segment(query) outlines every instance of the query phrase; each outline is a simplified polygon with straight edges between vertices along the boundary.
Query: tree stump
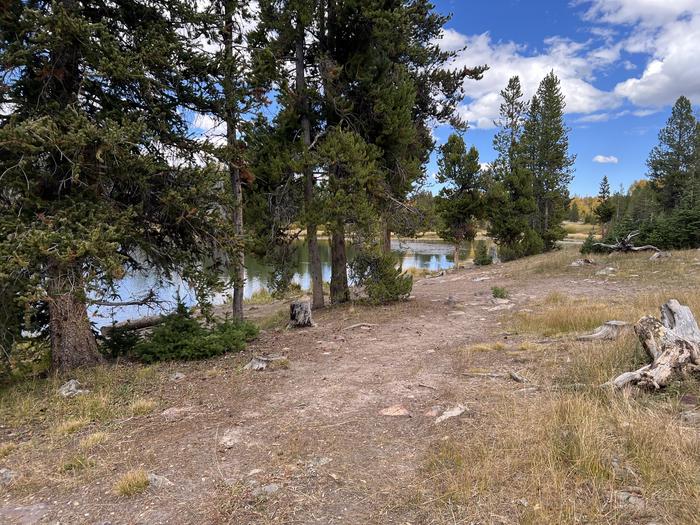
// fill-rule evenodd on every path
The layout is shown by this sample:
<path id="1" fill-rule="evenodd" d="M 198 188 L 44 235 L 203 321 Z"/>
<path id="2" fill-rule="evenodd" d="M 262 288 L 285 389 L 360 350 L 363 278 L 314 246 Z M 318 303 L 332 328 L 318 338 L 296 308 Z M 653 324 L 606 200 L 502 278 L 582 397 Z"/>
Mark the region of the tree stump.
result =
<path id="1" fill-rule="evenodd" d="M 657 389 L 667 386 L 674 376 L 683 375 L 700 370 L 700 329 L 690 309 L 674 299 L 661 306 L 661 320 L 650 316 L 643 317 L 634 327 L 635 332 L 639 338 L 640 342 L 652 361 L 651 363 L 635 371 L 622 374 L 610 382 L 615 388 L 622 388 L 629 385 Z"/>
<path id="2" fill-rule="evenodd" d="M 288 326 L 296 328 L 316 326 L 312 319 L 311 304 L 309 300 L 298 300 L 290 303 L 290 321 Z"/>

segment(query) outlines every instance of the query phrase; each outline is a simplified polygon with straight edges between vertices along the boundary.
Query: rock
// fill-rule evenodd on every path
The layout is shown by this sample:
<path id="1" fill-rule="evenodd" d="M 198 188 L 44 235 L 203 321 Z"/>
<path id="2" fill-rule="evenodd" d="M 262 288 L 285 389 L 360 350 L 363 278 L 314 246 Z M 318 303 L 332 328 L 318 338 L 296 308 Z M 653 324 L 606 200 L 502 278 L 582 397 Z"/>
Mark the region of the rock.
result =
<path id="1" fill-rule="evenodd" d="M 236 445 L 242 441 L 242 433 L 240 429 L 233 428 L 224 432 L 224 433 L 219 442 L 221 446 L 227 449 L 233 448 Z"/>
<path id="2" fill-rule="evenodd" d="M 185 378 L 186 377 L 184 373 L 178 372 L 176 372 L 170 375 L 170 380 L 173 381 L 179 381 Z"/>
<path id="3" fill-rule="evenodd" d="M 42 518 L 49 512 L 50 508 L 46 503 L 37 503 L 35 504 L 20 506 L 14 505 L 0 506 L 0 523 L 36 524 L 42 522 Z"/>
<path id="4" fill-rule="evenodd" d="M 700 412 L 691 410 L 692 411 L 686 411 L 681 413 L 680 418 L 682 422 L 687 424 L 694 425 L 700 425 Z"/>
<path id="5" fill-rule="evenodd" d="M 447 299 L 446 298 L 445 304 L 452 307 L 453 306 L 454 306 L 458 303 L 454 296 L 450 294 Z"/>
<path id="6" fill-rule="evenodd" d="M 244 366 L 244 369 L 249 370 L 259 371 L 267 369 L 274 361 L 284 360 L 288 358 L 281 356 L 254 356 L 248 364 Z"/>
<path id="7" fill-rule="evenodd" d="M 646 506 L 646 502 L 641 496 L 641 491 L 634 487 L 616 491 L 614 494 L 615 501 L 620 505 L 634 508 L 642 511 Z"/>
<path id="8" fill-rule="evenodd" d="M 8 485 L 16 479 L 17 475 L 15 472 L 7 468 L 0 468 L 0 485 Z"/>
<path id="9" fill-rule="evenodd" d="M 654 253 L 650 258 L 651 261 L 672 257 L 671 253 L 664 251 L 661 251 Z"/>
<path id="10" fill-rule="evenodd" d="M 684 394 L 680 399 L 680 403 L 683 405 L 690 406 L 694 406 L 698 405 L 698 400 L 699 400 L 698 396 L 690 394 Z"/>
<path id="11" fill-rule="evenodd" d="M 309 463 L 309 466 L 314 467 L 324 466 L 332 461 L 332 459 L 328 457 L 320 457 L 312 459 Z"/>
<path id="12" fill-rule="evenodd" d="M 58 390 L 59 395 L 63 397 L 75 397 L 73 396 L 88 394 L 90 391 L 86 389 L 81 389 L 81 385 L 76 379 L 72 379 L 62 385 Z"/>
<path id="13" fill-rule="evenodd" d="M 252 492 L 254 497 L 263 497 L 268 496 L 274 494 L 280 490 L 280 486 L 278 484 L 272 483 L 256 489 Z"/>
<path id="14" fill-rule="evenodd" d="M 472 279 L 472 282 L 480 282 L 488 280 L 491 280 L 491 277 L 482 276 L 484 277 L 479 277 Z"/>
<path id="15" fill-rule="evenodd" d="M 167 477 L 153 473 L 148 474 L 149 485 L 156 488 L 162 488 L 175 485 L 170 481 Z"/>
<path id="16" fill-rule="evenodd" d="M 430 417 L 437 417 L 440 413 L 442 409 L 440 406 L 434 406 L 424 413 L 425 416 Z"/>
<path id="17" fill-rule="evenodd" d="M 569 265 L 572 267 L 579 267 L 591 265 L 595 265 L 597 264 L 594 260 L 587 258 L 583 258 L 585 259 L 578 259 L 574 261 Z"/>
<path id="18" fill-rule="evenodd" d="M 410 417 L 410 412 L 402 405 L 398 404 L 386 408 L 381 411 L 380 414 L 385 416 L 398 417 Z"/>
<path id="19" fill-rule="evenodd" d="M 464 413 L 467 408 L 462 405 L 459 405 L 447 410 L 440 416 L 436 419 L 435 423 L 438 424 L 450 418 L 457 417 Z"/>
<path id="20" fill-rule="evenodd" d="M 254 469 L 249 472 L 248 472 L 247 476 L 254 476 L 263 472 L 263 469 L 257 468 L 255 469 Z"/>
<path id="21" fill-rule="evenodd" d="M 165 418 L 166 421 L 171 422 L 181 419 L 189 414 L 194 410 L 190 407 L 172 407 L 165 410 L 160 415 Z"/>

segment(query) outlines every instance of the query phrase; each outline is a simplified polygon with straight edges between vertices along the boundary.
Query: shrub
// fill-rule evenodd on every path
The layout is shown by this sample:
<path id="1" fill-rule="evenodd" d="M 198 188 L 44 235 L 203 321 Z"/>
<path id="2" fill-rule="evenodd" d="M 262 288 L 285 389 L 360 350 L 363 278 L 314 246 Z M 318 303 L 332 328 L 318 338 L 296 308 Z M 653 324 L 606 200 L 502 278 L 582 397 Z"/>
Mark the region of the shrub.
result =
<path id="1" fill-rule="evenodd" d="M 105 338 L 103 342 L 100 346 L 100 351 L 106 356 L 114 359 L 118 357 L 125 356 L 131 352 L 141 339 L 137 331 L 127 328 L 113 328 Z"/>
<path id="2" fill-rule="evenodd" d="M 485 241 L 483 240 L 476 241 L 475 250 L 474 264 L 478 266 L 486 265 L 490 265 L 492 262 L 492 260 L 488 253 L 488 249 Z"/>
<path id="3" fill-rule="evenodd" d="M 582 245 L 580 251 L 581 254 L 586 255 L 592 253 L 596 250 L 596 246 L 594 246 L 595 240 L 593 230 L 591 230 L 588 235 L 586 239 Z"/>
<path id="4" fill-rule="evenodd" d="M 508 297 L 508 293 L 506 289 L 502 287 L 500 287 L 494 286 L 496 287 L 492 287 L 492 296 L 495 298 L 503 299 L 507 299 Z"/>
<path id="5" fill-rule="evenodd" d="M 381 304 L 406 299 L 411 293 L 413 281 L 412 276 L 403 272 L 397 256 L 392 253 L 384 253 L 376 248 L 365 250 L 360 250 L 351 261 L 350 268 L 352 277 L 358 285 L 364 286 L 370 302 Z"/>
<path id="6" fill-rule="evenodd" d="M 232 351 L 239 351 L 245 348 L 246 342 L 257 336 L 258 331 L 257 327 L 247 322 L 224 322 L 215 324 L 212 328 L 208 329 L 204 327 L 195 319 L 191 315 L 184 305 L 179 304 L 176 312 L 165 319 L 162 323 L 155 327 L 150 336 L 136 344 L 133 350 L 133 355 L 146 363 L 168 360 L 188 360 L 208 358 Z"/>

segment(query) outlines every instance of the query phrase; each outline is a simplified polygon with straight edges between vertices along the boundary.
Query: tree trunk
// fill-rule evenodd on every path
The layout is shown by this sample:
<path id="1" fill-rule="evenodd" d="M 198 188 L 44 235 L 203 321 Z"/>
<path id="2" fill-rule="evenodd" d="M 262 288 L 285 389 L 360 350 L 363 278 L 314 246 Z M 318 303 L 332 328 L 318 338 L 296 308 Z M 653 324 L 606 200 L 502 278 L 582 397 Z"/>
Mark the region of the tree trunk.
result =
<path id="1" fill-rule="evenodd" d="M 454 268 L 457 269 L 459 268 L 460 258 L 460 245 L 455 243 L 454 248 L 453 258 L 454 260 Z"/>
<path id="2" fill-rule="evenodd" d="M 68 280 L 61 277 L 54 277 L 49 283 L 49 295 L 47 300 L 49 308 L 49 321 L 52 363 L 53 370 L 61 372 L 68 371 L 79 367 L 92 366 L 100 364 L 103 360 L 98 350 L 97 343 L 88 318 L 85 300 L 81 299 L 82 289 L 75 286 Z"/>
<path id="3" fill-rule="evenodd" d="M 226 73 L 224 84 L 224 92 L 226 112 L 227 138 L 228 153 L 229 157 L 228 166 L 232 186 L 233 200 L 233 213 L 234 233 L 238 242 L 242 242 L 244 232 L 243 223 L 243 205 L 240 167 L 237 163 L 237 141 L 236 134 L 238 122 L 237 108 L 232 79 L 229 77 L 230 73 Z M 234 320 L 243 320 L 243 302 L 245 275 L 244 249 L 239 247 L 233 257 L 233 281 L 234 285 L 232 311 Z M 230 62 L 233 58 L 233 15 L 230 3 L 225 1 L 225 20 L 223 32 L 224 50 L 226 61 Z"/>
<path id="4" fill-rule="evenodd" d="M 322 268 L 317 237 L 317 226 L 314 216 L 314 181 L 313 172 L 310 166 L 304 165 L 304 197 L 307 215 L 307 242 L 309 254 L 309 270 L 311 279 L 312 297 L 312 308 L 322 308 L 324 304 Z M 295 55 L 296 63 L 296 88 L 299 99 L 303 143 L 307 151 L 311 143 L 311 137 L 308 99 L 306 93 L 304 45 L 304 30 L 298 17 L 297 22 L 298 30 Z"/>
<path id="5" fill-rule="evenodd" d="M 381 222 L 381 237 L 380 244 L 382 252 L 387 254 L 391 252 L 391 231 L 389 221 L 384 217 Z"/>
<path id="6" fill-rule="evenodd" d="M 344 223 L 339 219 L 331 233 L 331 284 L 330 289 L 331 303 L 335 304 L 349 301 L 349 293 L 347 277 L 347 260 Z"/>

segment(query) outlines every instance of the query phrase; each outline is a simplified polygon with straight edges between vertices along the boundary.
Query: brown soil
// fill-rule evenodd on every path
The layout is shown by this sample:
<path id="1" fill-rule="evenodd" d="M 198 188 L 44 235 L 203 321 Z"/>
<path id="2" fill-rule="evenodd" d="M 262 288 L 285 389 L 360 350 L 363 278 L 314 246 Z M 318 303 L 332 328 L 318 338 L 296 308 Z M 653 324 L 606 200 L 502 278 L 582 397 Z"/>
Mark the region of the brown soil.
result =
<path id="1" fill-rule="evenodd" d="M 521 391 L 528 386 L 506 378 L 509 371 L 536 378 L 537 366 L 533 360 L 507 351 L 470 352 L 468 360 L 461 349 L 481 343 L 501 343 L 506 349 L 518 346 L 519 337 L 509 335 L 504 315 L 526 308 L 556 289 L 575 295 L 614 295 L 619 299 L 623 286 L 600 287 L 595 280 L 543 276 L 524 283 L 509 276 L 508 265 L 483 270 L 471 268 L 416 282 L 412 300 L 390 307 L 347 306 L 315 312 L 316 327 L 297 331 L 267 330 L 242 354 L 199 363 L 162 366 L 150 396 L 160 403 L 153 414 L 110 423 L 105 429 L 111 438 L 101 451 L 94 473 L 66 482 L 62 476 L 49 476 L 31 485 L 8 486 L 0 497 L 0 523 L 181 523 L 390 524 L 427 523 L 418 505 L 412 505 L 409 496 L 419 485 L 426 452 L 438 441 L 466 427 L 488 428 L 495 401 L 540 394 Z M 136 467 L 167 477 L 174 485 L 150 489 L 129 498 L 116 495 L 111 487 L 121 474 Z M 271 370 L 252 372 L 240 369 L 254 355 L 285 355 L 289 361 Z M 8 465 L 28 477 L 47 455 L 64 454 L 76 441 L 30 455 L 31 463 Z M 499 309 L 490 296 L 493 285 L 507 287 L 513 304 L 512 309 Z M 460 403 L 468 409 L 463 415 L 436 424 L 436 416 Z M 399 404 L 411 415 L 386 416 L 381 411 Z M 160 413 L 171 407 L 185 408 L 169 421 Z M 167 378 L 176 369 L 187 376 L 178 382 Z M 505 375 L 491 378 L 479 372 Z M 373 324 L 349 329 L 360 322 Z M 4 427 L 5 438 L 14 430 Z"/>

